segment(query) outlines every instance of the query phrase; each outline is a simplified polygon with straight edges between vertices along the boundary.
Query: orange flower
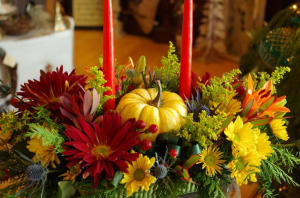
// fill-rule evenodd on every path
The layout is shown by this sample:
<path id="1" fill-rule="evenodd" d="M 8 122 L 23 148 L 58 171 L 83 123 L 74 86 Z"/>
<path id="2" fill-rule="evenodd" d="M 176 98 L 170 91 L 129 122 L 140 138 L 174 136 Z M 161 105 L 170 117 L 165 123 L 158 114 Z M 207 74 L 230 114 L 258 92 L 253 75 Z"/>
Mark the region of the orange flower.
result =
<path id="1" fill-rule="evenodd" d="M 265 124 L 269 122 L 275 117 L 276 117 L 276 113 L 284 113 L 289 112 L 291 111 L 287 108 L 283 106 L 285 102 L 285 96 L 279 97 L 279 99 L 276 95 L 272 95 L 273 87 L 272 81 L 270 80 L 264 84 L 264 86 L 257 91 L 255 91 L 254 86 L 253 80 L 250 74 L 249 73 L 248 80 L 248 89 L 245 97 L 242 103 L 243 112 L 242 113 L 243 117 L 245 117 L 247 122 L 248 121 L 263 120 L 267 122 L 261 122 L 261 124 Z"/>

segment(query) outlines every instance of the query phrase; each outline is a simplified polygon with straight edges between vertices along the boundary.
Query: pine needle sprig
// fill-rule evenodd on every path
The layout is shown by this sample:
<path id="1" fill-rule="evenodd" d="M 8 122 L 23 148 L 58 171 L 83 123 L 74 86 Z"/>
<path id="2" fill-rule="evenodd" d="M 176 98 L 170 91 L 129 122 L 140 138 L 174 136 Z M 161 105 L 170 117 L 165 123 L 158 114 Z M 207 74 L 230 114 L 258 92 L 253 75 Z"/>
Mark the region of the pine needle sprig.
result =
<path id="1" fill-rule="evenodd" d="M 47 128 L 35 123 L 29 125 L 30 129 L 30 131 L 26 133 L 26 136 L 31 138 L 35 138 L 42 139 L 42 142 L 44 146 L 54 146 L 57 153 L 59 153 L 63 152 L 62 143 L 63 145 L 64 139 L 61 135 L 60 135 L 56 129 L 52 128 Z"/>
<path id="2" fill-rule="evenodd" d="M 281 146 L 273 146 L 274 151 L 271 157 L 266 160 L 263 160 L 259 170 L 261 170 L 258 174 L 260 178 L 260 189 L 263 193 L 265 198 L 272 198 L 276 196 L 277 196 L 277 191 L 272 186 L 272 182 L 273 180 L 280 184 L 283 182 L 294 186 L 299 187 L 300 185 L 289 175 L 288 174 L 292 173 L 292 169 L 300 165 L 300 161 L 299 154 L 295 155 L 288 149 Z"/>

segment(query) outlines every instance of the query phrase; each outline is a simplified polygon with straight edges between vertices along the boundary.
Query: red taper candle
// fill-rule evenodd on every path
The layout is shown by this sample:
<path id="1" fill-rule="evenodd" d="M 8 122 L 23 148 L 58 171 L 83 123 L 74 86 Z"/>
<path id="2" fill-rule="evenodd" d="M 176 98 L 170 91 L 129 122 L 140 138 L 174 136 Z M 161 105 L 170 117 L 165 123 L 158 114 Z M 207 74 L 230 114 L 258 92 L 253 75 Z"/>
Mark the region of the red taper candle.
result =
<path id="1" fill-rule="evenodd" d="M 191 87 L 192 57 L 192 52 L 193 30 L 193 0 L 185 0 L 184 3 L 184 13 L 182 29 L 182 38 L 181 59 L 180 79 L 179 86 L 179 93 L 182 98 L 185 99 L 185 97 L 190 98 L 191 91 Z"/>
<path id="2" fill-rule="evenodd" d="M 114 45 L 114 38 L 113 21 L 113 17 L 112 0 L 104 0 L 104 14 L 103 35 L 103 71 L 106 82 L 107 81 L 105 85 L 111 88 L 111 90 L 106 92 L 105 95 L 111 95 L 115 98 L 115 66 Z M 106 102 L 105 106 L 105 110 L 115 109 L 115 100 L 116 99 L 111 99 Z"/>

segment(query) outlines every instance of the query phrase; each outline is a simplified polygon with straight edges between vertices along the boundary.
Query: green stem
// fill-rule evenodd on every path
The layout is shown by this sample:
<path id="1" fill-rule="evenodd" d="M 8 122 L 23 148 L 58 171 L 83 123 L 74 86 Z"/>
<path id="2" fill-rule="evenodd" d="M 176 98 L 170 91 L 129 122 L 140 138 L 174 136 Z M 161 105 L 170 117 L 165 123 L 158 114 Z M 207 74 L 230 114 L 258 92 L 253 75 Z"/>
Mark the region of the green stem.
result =
<path id="1" fill-rule="evenodd" d="M 160 107 L 161 103 L 162 92 L 162 88 L 160 80 L 156 80 L 157 85 L 158 87 L 158 91 L 157 95 L 153 101 L 152 100 L 152 105 L 158 107 Z"/>

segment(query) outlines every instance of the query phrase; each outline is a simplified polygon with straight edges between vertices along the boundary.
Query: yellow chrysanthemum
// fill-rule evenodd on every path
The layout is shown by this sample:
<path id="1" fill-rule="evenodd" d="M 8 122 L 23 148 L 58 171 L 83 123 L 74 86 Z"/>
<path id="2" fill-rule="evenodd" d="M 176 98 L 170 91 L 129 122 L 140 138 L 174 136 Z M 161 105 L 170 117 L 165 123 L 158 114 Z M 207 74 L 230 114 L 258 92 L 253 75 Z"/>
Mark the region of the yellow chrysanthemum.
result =
<path id="1" fill-rule="evenodd" d="M 257 182 L 256 173 L 260 172 L 259 168 L 258 168 L 247 163 L 241 158 L 236 158 L 228 164 L 228 167 L 231 171 L 231 177 L 235 179 L 238 185 L 247 184 L 249 180 L 252 182 Z"/>
<path id="2" fill-rule="evenodd" d="M 33 161 L 37 163 L 37 162 L 41 162 L 43 166 L 48 166 L 50 163 L 54 169 L 55 168 L 56 168 L 55 162 L 56 164 L 60 164 L 60 161 L 56 153 L 54 146 L 44 146 L 41 139 L 35 138 L 34 138 L 28 141 L 27 149 L 31 152 L 36 154 L 35 155 L 33 158 Z"/>
<path id="3" fill-rule="evenodd" d="M 271 155 L 273 151 L 269 139 L 268 135 L 265 133 L 261 133 L 258 128 L 251 128 L 254 126 L 250 123 L 244 124 L 241 118 L 238 116 L 235 122 L 231 122 L 224 132 L 228 140 L 232 141 L 232 152 L 234 159 L 228 164 L 228 168 L 232 171 L 231 177 L 235 178 L 239 185 L 248 183 L 248 180 L 255 182 L 256 180 L 256 173 L 259 172 L 259 166 L 261 165 L 261 161 L 267 159 L 267 157 Z"/>
<path id="4" fill-rule="evenodd" d="M 68 171 L 60 175 L 61 177 L 65 177 L 62 179 L 65 181 L 70 181 L 75 182 L 76 177 L 80 174 L 82 170 L 81 169 L 80 164 L 76 164 L 76 165 L 70 167 Z"/>
<path id="5" fill-rule="evenodd" d="M 201 156 L 199 163 L 203 163 L 202 168 L 205 169 L 206 169 L 206 174 L 210 176 L 214 176 L 217 172 L 220 173 L 222 169 L 220 165 L 224 163 L 225 161 L 226 160 L 221 160 L 223 153 L 219 151 L 220 150 L 216 147 L 210 147 L 202 151 Z"/>
<path id="6" fill-rule="evenodd" d="M 275 119 L 270 122 L 270 126 L 272 130 L 274 135 L 279 138 L 285 141 L 287 141 L 289 139 L 288 134 L 286 128 L 288 127 L 284 126 L 285 122 L 281 119 Z"/>
<path id="7" fill-rule="evenodd" d="M 140 187 L 143 190 L 147 191 L 149 190 L 149 186 L 156 181 L 156 178 L 150 174 L 150 170 L 153 166 L 155 162 L 155 158 L 153 156 L 150 160 L 147 156 L 144 156 L 140 154 L 138 159 L 128 166 L 128 173 L 124 173 L 124 177 L 121 181 L 122 184 L 125 184 L 125 187 L 127 191 L 127 195 L 128 197 L 139 190 Z"/>
<path id="8" fill-rule="evenodd" d="M 239 152 L 243 155 L 244 155 L 250 151 L 248 150 L 256 149 L 252 146 L 256 144 L 258 136 L 260 132 L 259 129 L 255 128 L 253 130 L 253 124 L 249 123 L 244 124 L 242 119 L 238 116 L 235 122 L 231 122 L 225 130 L 224 132 L 227 137 L 227 139 L 233 143 L 233 147 L 238 147 Z"/>
<path id="9" fill-rule="evenodd" d="M 271 146 L 271 142 L 269 140 L 269 136 L 265 133 L 261 133 L 258 138 L 258 141 L 256 145 L 256 150 L 261 159 L 263 160 L 267 159 L 267 157 L 272 155 L 273 151 Z"/>

